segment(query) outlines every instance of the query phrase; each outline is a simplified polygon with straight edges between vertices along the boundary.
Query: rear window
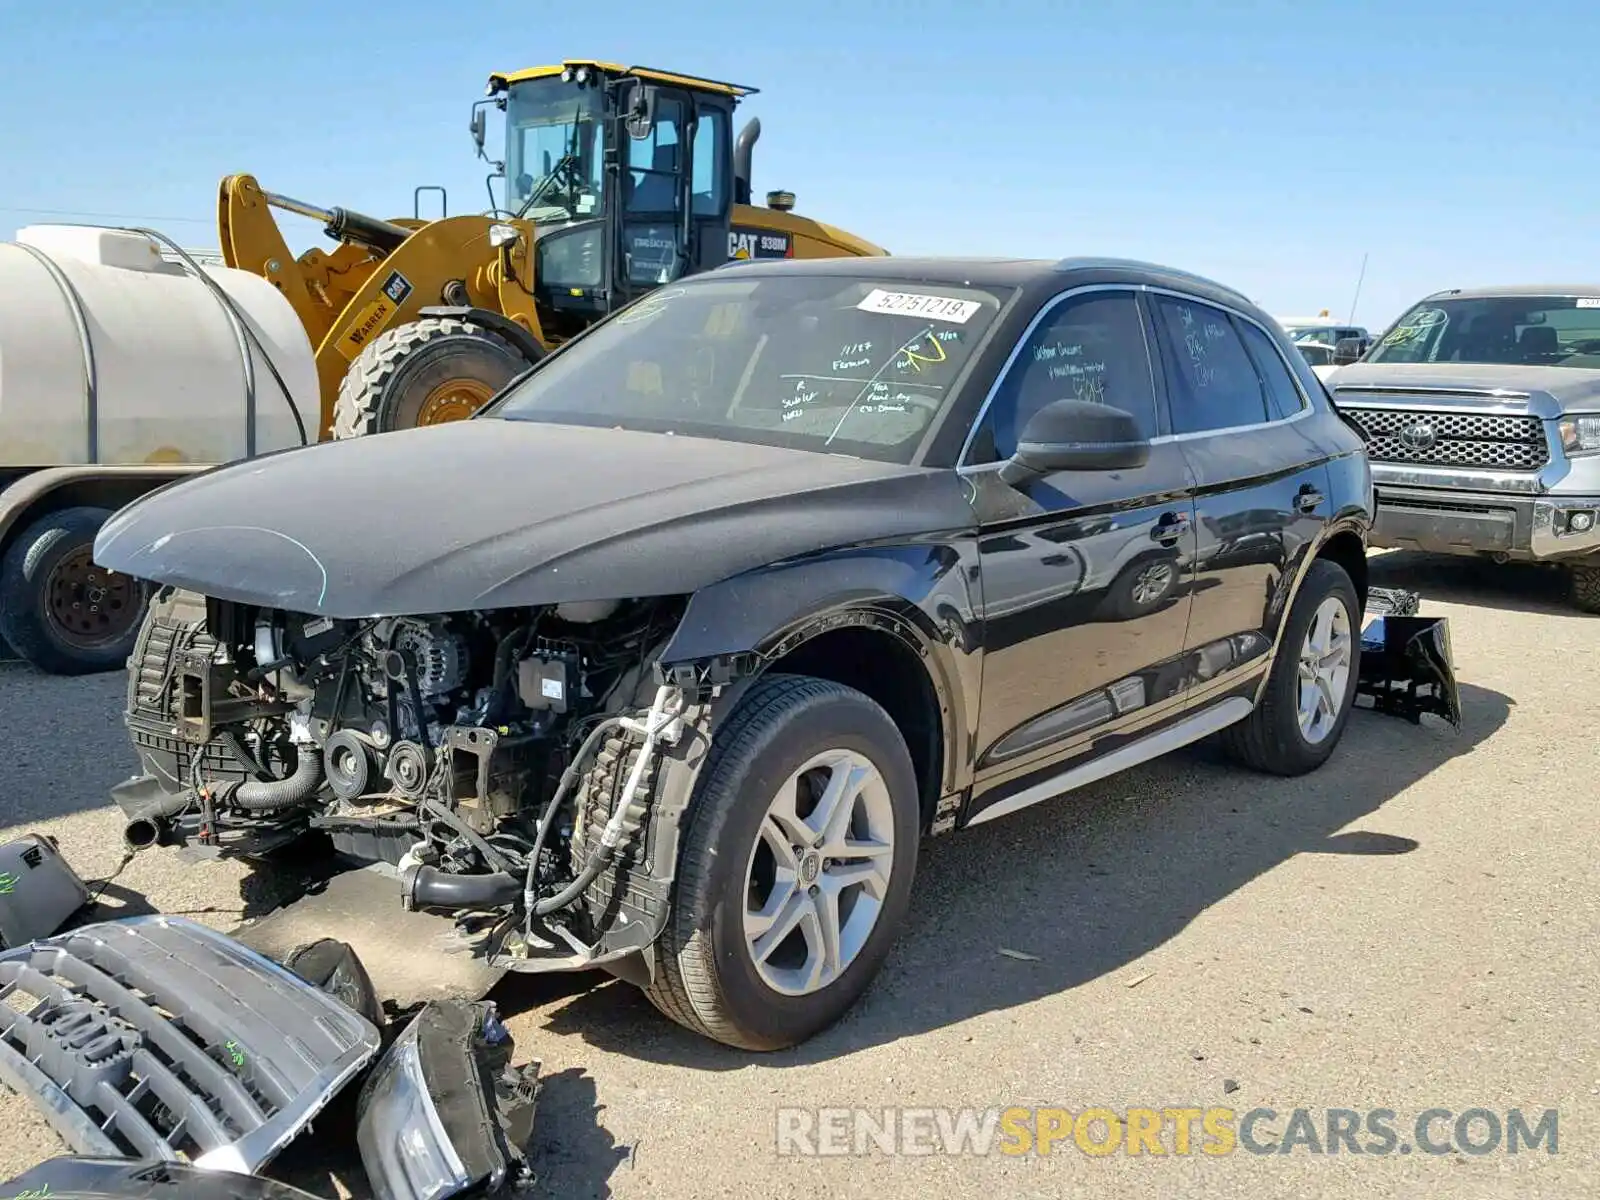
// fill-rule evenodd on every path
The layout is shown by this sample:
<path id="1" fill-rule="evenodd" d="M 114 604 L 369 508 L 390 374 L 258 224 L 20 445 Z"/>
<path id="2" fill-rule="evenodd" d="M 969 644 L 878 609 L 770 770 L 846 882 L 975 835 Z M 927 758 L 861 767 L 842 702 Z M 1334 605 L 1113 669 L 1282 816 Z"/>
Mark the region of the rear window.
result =
<path id="1" fill-rule="evenodd" d="M 1591 296 L 1519 296 L 1435 299 L 1423 302 L 1407 312 L 1367 355 L 1367 363 L 1438 363 L 1549 366 L 1600 369 L 1600 293 Z"/>

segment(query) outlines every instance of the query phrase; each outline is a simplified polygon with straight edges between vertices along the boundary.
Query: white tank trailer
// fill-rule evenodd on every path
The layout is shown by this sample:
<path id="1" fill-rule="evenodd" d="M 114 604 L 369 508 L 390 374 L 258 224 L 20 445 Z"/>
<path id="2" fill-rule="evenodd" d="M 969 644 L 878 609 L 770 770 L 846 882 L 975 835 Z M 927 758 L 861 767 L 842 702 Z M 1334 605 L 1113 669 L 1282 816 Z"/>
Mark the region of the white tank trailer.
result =
<path id="1" fill-rule="evenodd" d="M 49 673 L 76 674 L 121 668 L 138 632 L 146 597 L 139 583 L 96 566 L 92 545 L 100 525 L 112 512 L 151 490 L 212 466 L 314 441 L 320 424 L 320 395 L 311 344 L 291 305 L 268 281 L 251 273 L 198 262 L 155 232 L 75 225 L 35 225 L 0 246 L 0 635 L 14 653 Z"/>

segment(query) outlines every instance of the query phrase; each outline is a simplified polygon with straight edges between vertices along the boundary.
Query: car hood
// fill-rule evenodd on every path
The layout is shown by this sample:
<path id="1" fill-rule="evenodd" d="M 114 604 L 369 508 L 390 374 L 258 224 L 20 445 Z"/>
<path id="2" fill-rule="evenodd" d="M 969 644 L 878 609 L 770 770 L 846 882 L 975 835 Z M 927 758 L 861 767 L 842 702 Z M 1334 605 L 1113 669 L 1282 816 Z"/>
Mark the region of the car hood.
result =
<path id="1" fill-rule="evenodd" d="M 1334 393 L 1343 388 L 1381 389 L 1396 388 L 1419 388 L 1449 391 L 1502 389 L 1510 391 L 1545 394 L 1563 406 L 1600 400 L 1600 370 L 1567 367 L 1471 364 L 1395 364 L 1362 362 L 1341 367 L 1324 381 Z"/>
<path id="2" fill-rule="evenodd" d="M 821 453 L 667 435 L 480 418 L 443 426 L 331 442 L 232 464 L 150 494 L 117 513 L 103 526 L 94 546 L 99 564 L 133 576 L 229 600 L 339 618 L 374 617 L 687 593 L 764 564 L 843 545 L 967 528 L 975 524 L 964 485 L 954 471 L 901 466 Z"/>

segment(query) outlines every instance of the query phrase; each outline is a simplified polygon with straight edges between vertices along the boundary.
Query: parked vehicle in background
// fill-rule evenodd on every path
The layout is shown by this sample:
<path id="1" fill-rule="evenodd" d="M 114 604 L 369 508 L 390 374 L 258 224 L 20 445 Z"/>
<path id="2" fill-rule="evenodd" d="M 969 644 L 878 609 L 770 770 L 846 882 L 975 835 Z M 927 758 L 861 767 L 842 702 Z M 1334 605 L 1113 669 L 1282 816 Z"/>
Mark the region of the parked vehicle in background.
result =
<path id="1" fill-rule="evenodd" d="M 1600 612 L 1600 286 L 1533 285 L 1441 291 L 1413 306 L 1358 364 L 1341 368 L 1330 382 L 1335 403 L 1372 438 L 1368 448 L 1379 502 L 1373 545 L 1551 564 L 1568 572 L 1574 605 L 1588 612 Z"/>
<path id="2" fill-rule="evenodd" d="M 1278 318 L 1279 322 L 1295 346 L 1319 378 L 1326 381 L 1336 368 L 1359 360 L 1372 343 L 1372 337 L 1365 327 L 1336 322 L 1325 313 L 1313 318 Z"/>
<path id="3" fill-rule="evenodd" d="M 252 858 L 319 828 L 347 855 L 395 864 L 408 907 L 491 919 L 463 926 L 491 966 L 531 973 L 603 967 L 642 986 L 665 1014 L 710 1038 L 758 1050 L 807 1039 L 847 1010 L 882 964 L 907 905 L 920 840 L 998 818 L 1216 733 L 1250 767 L 1293 776 L 1321 766 L 1342 736 L 1358 685 L 1372 484 L 1361 442 L 1271 319 L 1232 289 L 1174 270 L 1113 260 L 1007 261 L 863 257 L 752 262 L 700 274 L 648 296 L 572 340 L 472 420 L 315 446 L 221 469 L 137 501 L 109 521 L 95 544 L 98 561 L 161 586 L 130 661 L 127 724 L 145 772 L 115 789 L 130 847 L 200 841 Z"/>

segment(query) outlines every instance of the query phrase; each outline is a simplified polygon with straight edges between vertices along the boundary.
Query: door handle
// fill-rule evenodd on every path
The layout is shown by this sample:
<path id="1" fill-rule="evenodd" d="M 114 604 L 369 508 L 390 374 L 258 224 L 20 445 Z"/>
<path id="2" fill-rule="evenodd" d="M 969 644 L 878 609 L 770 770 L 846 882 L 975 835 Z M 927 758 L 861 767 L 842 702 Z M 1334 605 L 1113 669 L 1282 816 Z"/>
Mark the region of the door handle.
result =
<path id="1" fill-rule="evenodd" d="M 1187 513 L 1169 512 L 1162 515 L 1151 531 L 1151 539 L 1165 546 L 1170 546 L 1176 543 L 1188 529 L 1189 519 Z"/>
<path id="2" fill-rule="evenodd" d="M 1304 485 L 1295 498 L 1295 505 L 1297 512 L 1308 513 L 1312 512 L 1322 504 L 1325 498 L 1323 494 L 1311 485 Z"/>

